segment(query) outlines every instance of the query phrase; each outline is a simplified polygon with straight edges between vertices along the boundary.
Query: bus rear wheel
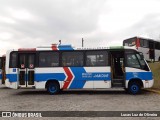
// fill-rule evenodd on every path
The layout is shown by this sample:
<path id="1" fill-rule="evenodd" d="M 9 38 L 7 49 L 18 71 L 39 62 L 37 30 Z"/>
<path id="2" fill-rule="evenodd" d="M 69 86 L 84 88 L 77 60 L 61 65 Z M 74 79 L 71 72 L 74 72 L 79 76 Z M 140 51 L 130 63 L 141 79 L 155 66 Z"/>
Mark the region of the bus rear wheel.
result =
<path id="1" fill-rule="evenodd" d="M 141 87 L 137 82 L 133 82 L 129 84 L 129 88 L 128 89 L 130 94 L 134 94 L 132 95 L 139 94 L 141 91 Z"/>
<path id="2" fill-rule="evenodd" d="M 57 94 L 60 90 L 59 84 L 56 82 L 49 82 L 47 85 L 47 92 L 52 95 Z"/>

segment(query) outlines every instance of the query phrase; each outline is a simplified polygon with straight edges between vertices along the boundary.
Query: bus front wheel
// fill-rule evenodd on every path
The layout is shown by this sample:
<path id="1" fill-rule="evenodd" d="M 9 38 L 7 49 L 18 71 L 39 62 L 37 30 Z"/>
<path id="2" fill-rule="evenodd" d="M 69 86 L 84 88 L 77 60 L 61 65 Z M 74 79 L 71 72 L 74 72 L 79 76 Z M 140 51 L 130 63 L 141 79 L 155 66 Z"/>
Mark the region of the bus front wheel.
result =
<path id="1" fill-rule="evenodd" d="M 129 84 L 129 88 L 128 89 L 130 94 L 135 94 L 133 95 L 140 93 L 141 91 L 141 87 L 137 82 L 133 82 Z"/>
<path id="2" fill-rule="evenodd" d="M 48 93 L 52 95 L 57 94 L 60 90 L 59 84 L 56 82 L 49 82 L 47 85 L 47 89 Z"/>

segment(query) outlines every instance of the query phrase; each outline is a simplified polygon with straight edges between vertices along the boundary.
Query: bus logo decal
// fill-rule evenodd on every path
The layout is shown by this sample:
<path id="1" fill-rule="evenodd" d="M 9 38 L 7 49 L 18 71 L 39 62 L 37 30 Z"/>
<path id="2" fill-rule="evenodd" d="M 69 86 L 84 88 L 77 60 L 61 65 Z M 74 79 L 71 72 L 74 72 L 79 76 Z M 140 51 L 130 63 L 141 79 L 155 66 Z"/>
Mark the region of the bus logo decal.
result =
<path id="1" fill-rule="evenodd" d="M 13 68 L 13 72 L 16 72 L 16 68 Z"/>
<path id="2" fill-rule="evenodd" d="M 96 74 L 92 77 L 95 78 L 108 78 L 109 75 L 107 74 L 102 74 L 98 73 L 100 74 Z"/>
<path id="3" fill-rule="evenodd" d="M 72 74 L 72 73 L 68 67 L 65 67 L 63 68 L 67 76 L 64 82 L 63 89 L 67 89 L 69 85 L 74 78 Z"/>
<path id="4" fill-rule="evenodd" d="M 31 65 L 28 67 L 33 68 L 34 67 L 33 64 L 29 64 Z"/>
<path id="5" fill-rule="evenodd" d="M 24 68 L 24 64 L 21 64 L 21 68 Z"/>

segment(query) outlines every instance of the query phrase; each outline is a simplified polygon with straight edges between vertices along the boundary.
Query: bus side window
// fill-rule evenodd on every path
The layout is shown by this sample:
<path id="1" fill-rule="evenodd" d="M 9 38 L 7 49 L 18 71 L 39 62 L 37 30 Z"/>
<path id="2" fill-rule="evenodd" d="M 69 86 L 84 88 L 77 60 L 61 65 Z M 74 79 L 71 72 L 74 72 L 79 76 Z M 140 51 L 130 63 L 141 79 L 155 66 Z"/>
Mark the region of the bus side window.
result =
<path id="1" fill-rule="evenodd" d="M 87 62 L 86 62 L 88 66 L 93 66 L 93 63 L 92 63 L 90 58 L 87 57 Z"/>
<path id="2" fill-rule="evenodd" d="M 16 68 L 17 66 L 17 54 L 18 53 L 14 52 L 10 54 L 10 63 L 9 67 L 12 68 Z"/>
<path id="3" fill-rule="evenodd" d="M 83 55 L 84 57 L 83 52 L 79 52 L 77 51 L 75 52 L 63 52 L 62 55 L 62 65 L 65 66 L 83 66 Z"/>
<path id="4" fill-rule="evenodd" d="M 87 51 L 86 53 L 86 57 L 87 61 L 86 59 L 86 65 L 89 66 L 107 66 L 108 64 L 108 55 L 107 51 Z"/>
<path id="5" fill-rule="evenodd" d="M 39 67 L 55 67 L 59 66 L 59 53 L 57 52 L 40 52 L 39 57 Z"/>
<path id="6" fill-rule="evenodd" d="M 145 40 L 140 39 L 140 46 L 143 47 L 144 45 L 143 41 Z"/>

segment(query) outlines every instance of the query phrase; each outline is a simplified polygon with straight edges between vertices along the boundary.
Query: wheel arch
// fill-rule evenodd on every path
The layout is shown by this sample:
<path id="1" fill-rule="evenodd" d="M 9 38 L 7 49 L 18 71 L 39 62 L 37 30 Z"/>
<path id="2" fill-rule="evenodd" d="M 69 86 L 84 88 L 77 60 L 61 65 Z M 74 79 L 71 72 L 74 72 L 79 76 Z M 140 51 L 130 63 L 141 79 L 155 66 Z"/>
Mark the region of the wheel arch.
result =
<path id="1" fill-rule="evenodd" d="M 60 84 L 58 80 L 54 79 L 51 79 L 47 80 L 47 81 L 45 85 L 45 89 L 46 89 L 50 82 L 57 83 L 59 86 L 60 89 Z"/>
<path id="2" fill-rule="evenodd" d="M 141 88 L 145 88 L 144 87 L 142 79 L 138 78 L 133 78 L 129 80 L 128 85 L 128 87 L 131 83 L 135 82 L 139 84 Z"/>

